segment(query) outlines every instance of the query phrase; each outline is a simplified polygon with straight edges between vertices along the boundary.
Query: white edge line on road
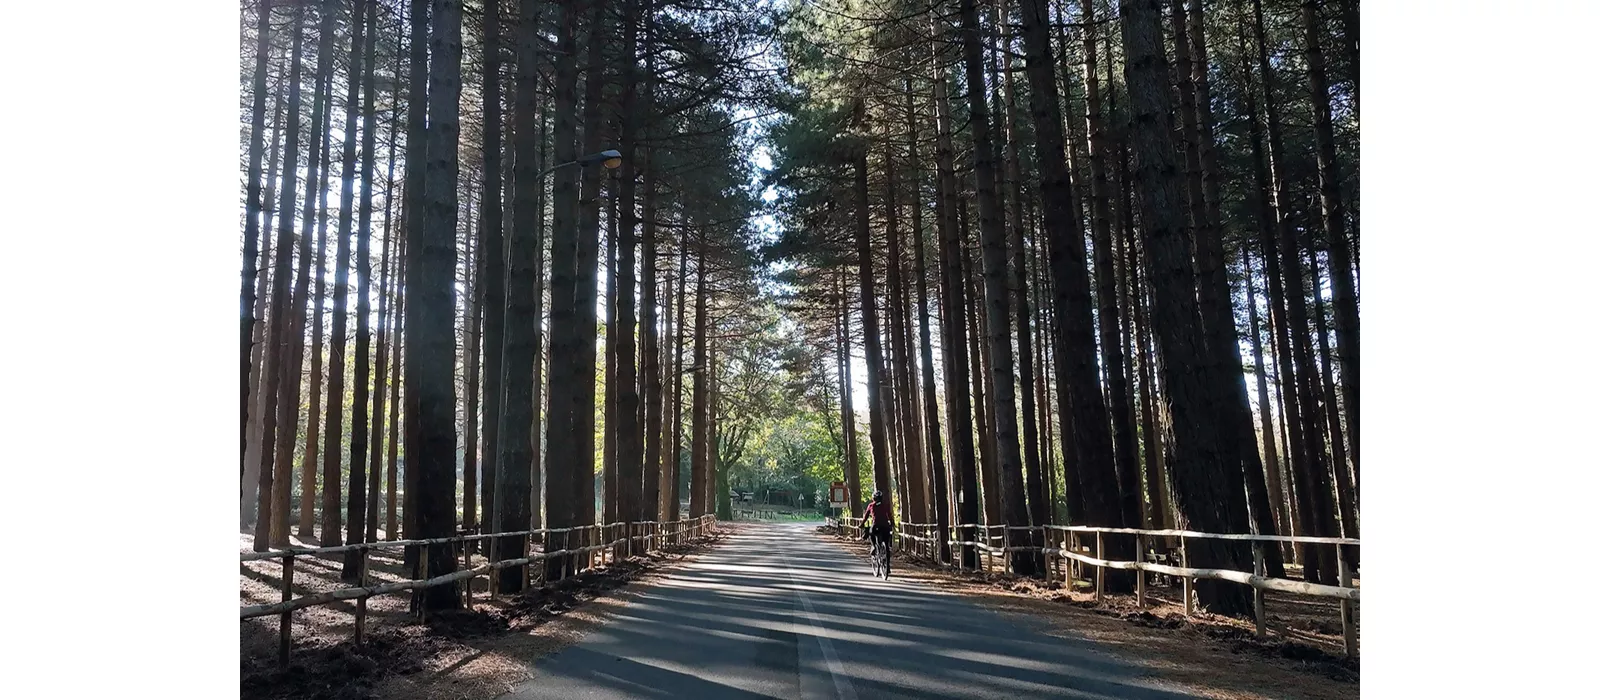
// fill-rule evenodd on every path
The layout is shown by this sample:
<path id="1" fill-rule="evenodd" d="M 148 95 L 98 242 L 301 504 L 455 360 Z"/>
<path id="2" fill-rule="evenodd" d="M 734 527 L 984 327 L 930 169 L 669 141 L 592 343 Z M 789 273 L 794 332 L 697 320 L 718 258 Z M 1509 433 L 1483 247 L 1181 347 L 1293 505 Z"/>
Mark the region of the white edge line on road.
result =
<path id="1" fill-rule="evenodd" d="M 857 700 L 858 696 L 849 678 L 844 672 L 830 639 L 822 633 L 823 625 L 807 595 L 800 587 L 787 553 L 781 552 L 784 559 L 786 572 L 795 586 L 795 592 L 810 622 L 811 636 L 817 639 L 834 686 L 840 700 Z"/>

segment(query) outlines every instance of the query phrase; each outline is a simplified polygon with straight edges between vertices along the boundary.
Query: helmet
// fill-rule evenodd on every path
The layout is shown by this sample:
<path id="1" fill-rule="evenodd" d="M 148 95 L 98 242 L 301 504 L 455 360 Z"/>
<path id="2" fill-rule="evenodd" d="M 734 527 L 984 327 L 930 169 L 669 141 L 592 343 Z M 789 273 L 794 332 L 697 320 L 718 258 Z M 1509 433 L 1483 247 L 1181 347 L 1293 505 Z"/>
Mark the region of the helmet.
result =
<path id="1" fill-rule="evenodd" d="M 873 493 L 872 500 L 875 502 L 882 502 L 883 494 L 881 490 L 875 490 Z"/>

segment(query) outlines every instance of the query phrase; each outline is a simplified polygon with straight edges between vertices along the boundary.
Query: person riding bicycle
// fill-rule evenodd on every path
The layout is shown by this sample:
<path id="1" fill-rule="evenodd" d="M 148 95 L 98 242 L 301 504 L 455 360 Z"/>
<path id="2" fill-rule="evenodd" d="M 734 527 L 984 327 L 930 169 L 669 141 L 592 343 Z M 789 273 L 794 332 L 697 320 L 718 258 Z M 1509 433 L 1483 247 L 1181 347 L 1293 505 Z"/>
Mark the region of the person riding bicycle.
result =
<path id="1" fill-rule="evenodd" d="M 861 527 L 868 528 L 863 539 L 867 539 L 875 545 L 880 542 L 885 546 L 889 546 L 891 531 L 890 519 L 891 513 L 889 505 L 884 502 L 881 490 L 875 490 L 861 522 Z M 867 525 L 869 519 L 872 521 L 869 529 Z"/>

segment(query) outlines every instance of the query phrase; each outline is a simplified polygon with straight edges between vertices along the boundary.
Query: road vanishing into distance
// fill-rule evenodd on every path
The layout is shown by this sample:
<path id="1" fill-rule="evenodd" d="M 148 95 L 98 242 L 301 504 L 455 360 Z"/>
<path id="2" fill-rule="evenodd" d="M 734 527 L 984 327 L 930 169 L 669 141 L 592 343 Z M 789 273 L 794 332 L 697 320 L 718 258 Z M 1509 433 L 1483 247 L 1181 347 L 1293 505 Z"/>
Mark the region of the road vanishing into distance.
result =
<path id="1" fill-rule="evenodd" d="M 868 561 L 815 534 L 814 524 L 755 524 L 739 529 L 710 551 L 673 569 L 662 581 L 644 588 L 602 625 L 571 646 L 535 661 L 534 677 L 501 697 L 517 700 L 554 700 L 632 698 L 877 700 L 883 698 L 1072 698 L 1166 700 L 1197 697 L 1160 686 L 1144 669 L 1121 660 L 1086 639 L 1050 635 L 1026 619 L 989 610 L 965 598 L 915 582 L 874 578 Z"/>

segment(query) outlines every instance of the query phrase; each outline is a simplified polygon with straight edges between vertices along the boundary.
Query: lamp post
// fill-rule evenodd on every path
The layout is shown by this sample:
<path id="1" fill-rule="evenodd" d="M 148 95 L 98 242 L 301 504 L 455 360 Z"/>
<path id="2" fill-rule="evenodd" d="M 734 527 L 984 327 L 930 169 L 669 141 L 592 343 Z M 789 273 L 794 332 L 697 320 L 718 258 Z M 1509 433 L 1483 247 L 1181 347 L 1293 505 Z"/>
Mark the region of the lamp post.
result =
<path id="1" fill-rule="evenodd" d="M 620 166 L 623 158 L 618 150 L 609 149 L 580 157 L 575 160 L 569 161 L 552 166 L 540 173 L 540 178 L 561 168 L 573 165 L 586 166 L 601 162 L 606 169 L 614 169 Z"/>

